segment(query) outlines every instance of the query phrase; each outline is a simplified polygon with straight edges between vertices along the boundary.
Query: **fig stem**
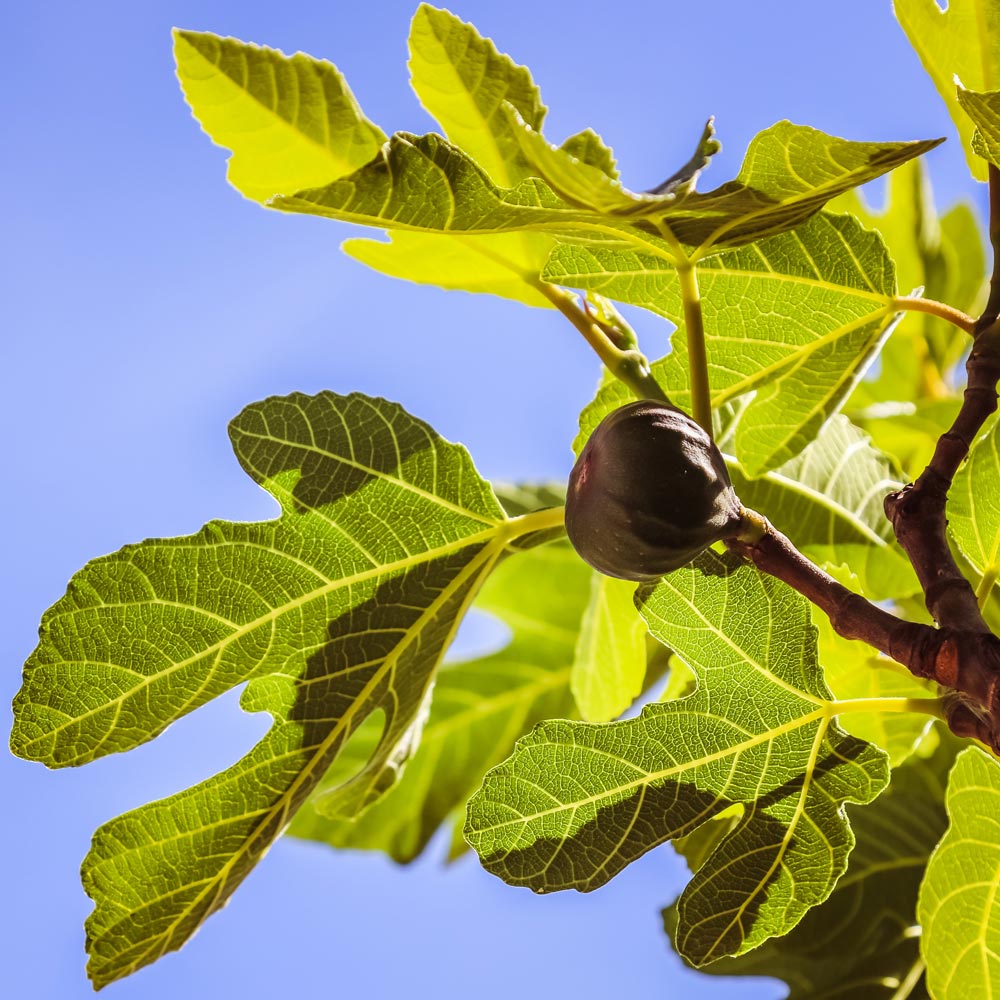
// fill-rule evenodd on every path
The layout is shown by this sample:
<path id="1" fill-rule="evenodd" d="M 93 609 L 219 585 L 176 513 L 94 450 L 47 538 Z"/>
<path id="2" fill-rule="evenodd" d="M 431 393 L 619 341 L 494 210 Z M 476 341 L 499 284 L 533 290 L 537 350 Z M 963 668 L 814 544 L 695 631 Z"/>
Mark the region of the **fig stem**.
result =
<path id="1" fill-rule="evenodd" d="M 687 343 L 691 390 L 691 407 L 693 419 L 713 438 L 711 392 L 708 371 L 708 361 L 702 308 L 696 266 L 690 263 L 679 263 L 676 268 L 682 297 Z"/>
<path id="2" fill-rule="evenodd" d="M 661 401 L 673 406 L 672 402 L 652 374 L 649 363 L 645 356 L 636 349 L 623 349 L 617 345 L 606 330 L 578 305 L 576 298 L 573 294 L 553 285 L 539 281 L 535 287 L 577 328 L 611 374 L 629 387 L 638 399 L 649 399 Z"/>

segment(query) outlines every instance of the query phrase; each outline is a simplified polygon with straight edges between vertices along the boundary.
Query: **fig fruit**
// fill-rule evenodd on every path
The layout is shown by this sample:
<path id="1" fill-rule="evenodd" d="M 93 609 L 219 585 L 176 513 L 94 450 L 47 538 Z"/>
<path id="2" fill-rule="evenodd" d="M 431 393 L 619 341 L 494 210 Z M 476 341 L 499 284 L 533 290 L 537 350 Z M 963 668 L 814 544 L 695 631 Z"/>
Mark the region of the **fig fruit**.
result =
<path id="1" fill-rule="evenodd" d="M 565 525 L 571 543 L 584 560 L 605 575 L 641 582 L 653 581 L 689 562 L 708 546 L 737 532 L 741 519 L 741 505 L 732 487 L 723 457 L 709 435 L 688 414 L 660 401 L 645 400 L 626 405 L 607 416 L 593 431 L 570 474 L 565 513 Z"/>

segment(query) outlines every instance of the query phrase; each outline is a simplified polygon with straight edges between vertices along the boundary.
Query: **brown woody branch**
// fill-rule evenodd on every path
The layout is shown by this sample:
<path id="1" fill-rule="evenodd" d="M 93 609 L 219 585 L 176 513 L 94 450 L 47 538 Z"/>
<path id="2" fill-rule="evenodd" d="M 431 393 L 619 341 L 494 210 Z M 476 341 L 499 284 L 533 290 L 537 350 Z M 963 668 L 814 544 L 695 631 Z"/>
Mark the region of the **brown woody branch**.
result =
<path id="1" fill-rule="evenodd" d="M 788 583 L 827 614 L 835 630 L 845 638 L 860 639 L 907 667 L 914 675 L 932 680 L 955 693 L 946 709 L 949 726 L 959 736 L 973 736 L 1000 753 L 1000 640 L 985 623 L 974 590 L 958 566 L 947 542 L 946 502 L 953 479 L 989 416 L 997 409 L 997 389 L 1000 373 L 1000 170 L 990 164 L 990 237 L 994 260 L 988 304 L 973 328 L 973 347 L 966 366 L 968 379 L 961 408 L 950 429 L 940 436 L 928 466 L 914 482 L 885 497 L 885 513 L 920 582 L 928 609 L 937 624 L 937 628 L 899 619 L 844 587 L 809 561 L 784 536 L 758 515 L 748 511 L 748 531 L 727 543 L 755 563 L 760 569 Z"/>
<path id="2" fill-rule="evenodd" d="M 761 529 L 727 540 L 727 545 L 754 563 L 761 571 L 778 578 L 802 594 L 827 615 L 833 628 L 845 638 L 861 640 L 908 668 L 916 676 L 932 680 L 956 693 L 945 710 L 950 728 L 958 735 L 976 737 L 1000 753 L 1000 728 L 992 721 L 1000 718 L 1000 639 L 988 632 L 941 628 L 900 619 L 846 588 L 800 553 L 787 537 L 754 512 L 747 512 Z"/>

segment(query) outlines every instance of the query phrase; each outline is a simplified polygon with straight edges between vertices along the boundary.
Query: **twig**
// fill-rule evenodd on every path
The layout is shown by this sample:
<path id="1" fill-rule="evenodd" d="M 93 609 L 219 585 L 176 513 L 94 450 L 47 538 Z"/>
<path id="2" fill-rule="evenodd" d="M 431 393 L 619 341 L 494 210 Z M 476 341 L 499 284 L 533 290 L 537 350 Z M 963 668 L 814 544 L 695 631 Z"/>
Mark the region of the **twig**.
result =
<path id="1" fill-rule="evenodd" d="M 787 538 L 757 512 L 744 509 L 744 526 L 739 536 L 727 540 L 727 545 L 754 563 L 761 571 L 782 580 L 826 613 L 835 631 L 845 638 L 862 640 L 907 668 L 916 676 L 934 681 L 954 692 L 945 707 L 945 716 L 952 731 L 961 736 L 973 736 L 1000 752 L 1000 639 L 989 632 L 941 628 L 900 619 L 846 588 L 801 554 Z"/>
<path id="2" fill-rule="evenodd" d="M 785 535 L 773 527 L 767 519 L 755 511 L 744 508 L 742 530 L 738 536 L 727 540 L 727 545 L 750 560 L 762 571 L 786 583 L 805 597 L 827 615 L 833 628 L 844 638 L 864 641 L 881 652 L 911 669 L 915 651 L 938 631 L 930 626 L 902 620 L 848 589 L 804 556 Z"/>

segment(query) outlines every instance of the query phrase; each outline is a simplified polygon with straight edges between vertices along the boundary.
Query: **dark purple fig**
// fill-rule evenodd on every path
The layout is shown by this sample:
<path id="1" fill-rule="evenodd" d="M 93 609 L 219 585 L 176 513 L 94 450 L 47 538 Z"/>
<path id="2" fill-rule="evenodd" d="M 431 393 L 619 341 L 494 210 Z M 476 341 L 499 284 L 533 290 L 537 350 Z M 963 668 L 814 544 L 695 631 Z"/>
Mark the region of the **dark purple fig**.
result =
<path id="1" fill-rule="evenodd" d="M 653 581 L 689 562 L 709 545 L 738 532 L 742 507 L 732 487 L 722 455 L 708 434 L 690 416 L 664 403 L 645 399 L 622 407 L 606 417 L 591 434 L 570 475 L 565 512 L 566 529 L 571 543 L 586 562 L 606 575 L 641 582 Z"/>

